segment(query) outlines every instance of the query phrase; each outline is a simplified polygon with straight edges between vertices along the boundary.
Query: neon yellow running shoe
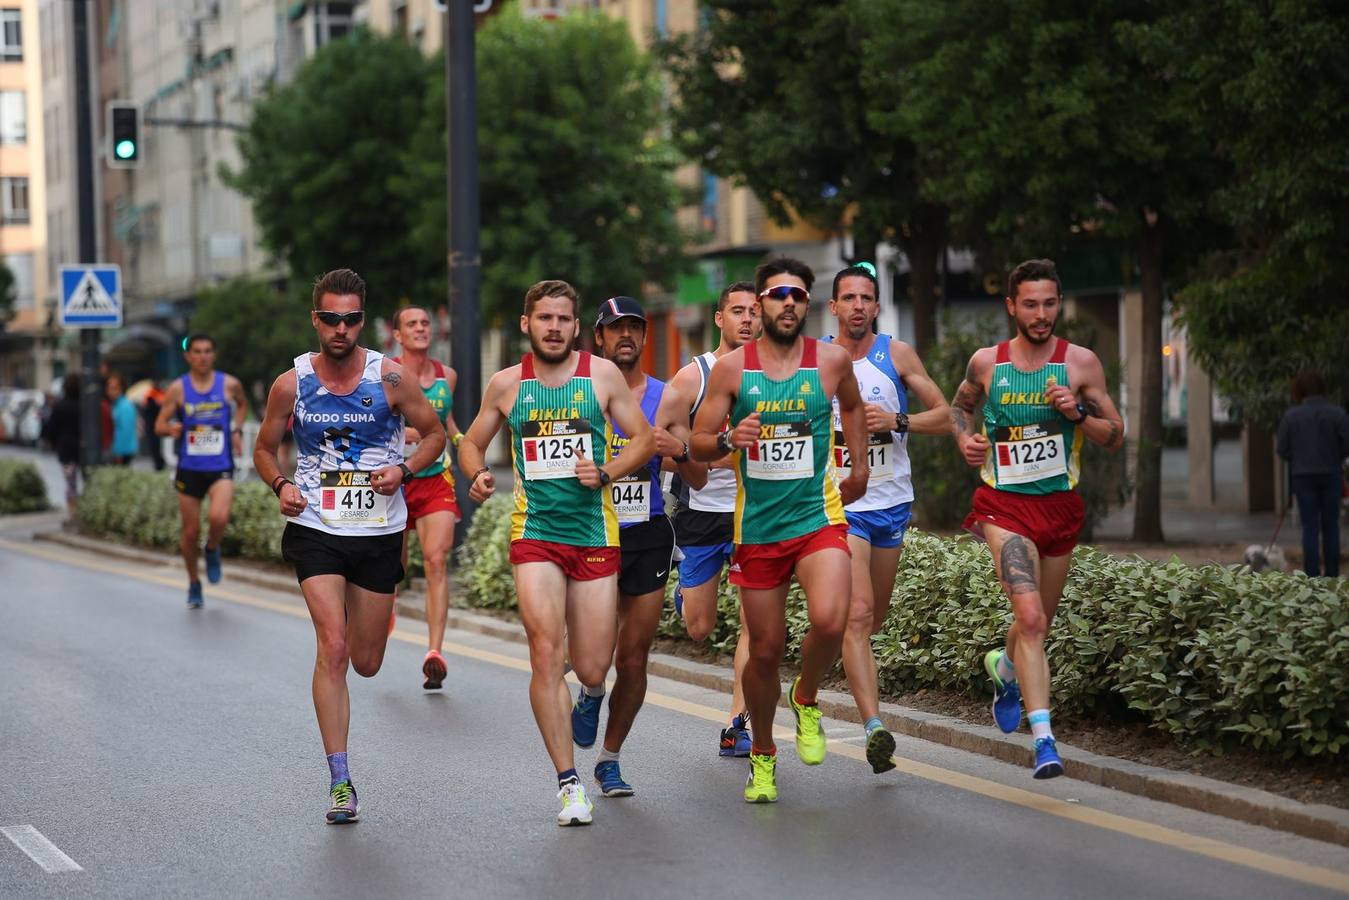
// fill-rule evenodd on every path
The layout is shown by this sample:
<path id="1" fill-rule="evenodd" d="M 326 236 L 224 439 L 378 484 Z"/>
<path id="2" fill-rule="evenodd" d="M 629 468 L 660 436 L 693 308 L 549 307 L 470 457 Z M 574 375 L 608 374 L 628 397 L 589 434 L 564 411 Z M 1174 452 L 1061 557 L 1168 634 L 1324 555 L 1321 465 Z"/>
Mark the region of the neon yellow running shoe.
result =
<path id="1" fill-rule="evenodd" d="M 826 754 L 826 738 L 824 730 L 820 723 L 821 713 L 817 705 L 807 705 L 799 704 L 796 699 L 796 689 L 801 677 L 797 676 L 793 681 L 789 693 L 789 704 L 796 718 L 796 747 L 801 761 L 808 765 L 819 765 L 824 761 Z"/>
<path id="2" fill-rule="evenodd" d="M 778 797 L 775 775 L 777 759 L 776 755 L 758 754 L 751 751 L 749 756 L 750 764 L 750 774 L 744 790 L 744 798 L 747 803 L 772 803 L 777 801 Z"/>

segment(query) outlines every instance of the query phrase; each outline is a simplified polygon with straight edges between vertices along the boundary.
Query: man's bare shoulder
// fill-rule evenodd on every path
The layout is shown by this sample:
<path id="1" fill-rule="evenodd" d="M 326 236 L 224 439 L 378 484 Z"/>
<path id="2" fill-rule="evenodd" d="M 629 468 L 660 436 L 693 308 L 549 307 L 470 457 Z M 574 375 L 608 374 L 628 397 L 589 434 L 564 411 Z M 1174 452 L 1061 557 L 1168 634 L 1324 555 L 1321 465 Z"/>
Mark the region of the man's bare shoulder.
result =
<path id="1" fill-rule="evenodd" d="M 997 346 L 979 348 L 971 357 L 967 369 L 967 380 L 970 374 L 985 376 L 991 372 L 997 358 Z"/>

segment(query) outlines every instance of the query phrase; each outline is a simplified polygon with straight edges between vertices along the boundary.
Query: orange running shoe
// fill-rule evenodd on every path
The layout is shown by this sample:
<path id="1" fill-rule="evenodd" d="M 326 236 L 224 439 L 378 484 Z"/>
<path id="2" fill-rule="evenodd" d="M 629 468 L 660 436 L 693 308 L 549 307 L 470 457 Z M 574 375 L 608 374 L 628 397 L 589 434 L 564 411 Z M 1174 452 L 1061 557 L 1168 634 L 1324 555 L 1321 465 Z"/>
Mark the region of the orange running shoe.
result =
<path id="1" fill-rule="evenodd" d="M 447 665 L 440 652 L 434 649 L 428 651 L 424 660 L 422 671 L 426 678 L 423 687 L 427 690 L 436 690 L 441 688 L 447 674 Z"/>

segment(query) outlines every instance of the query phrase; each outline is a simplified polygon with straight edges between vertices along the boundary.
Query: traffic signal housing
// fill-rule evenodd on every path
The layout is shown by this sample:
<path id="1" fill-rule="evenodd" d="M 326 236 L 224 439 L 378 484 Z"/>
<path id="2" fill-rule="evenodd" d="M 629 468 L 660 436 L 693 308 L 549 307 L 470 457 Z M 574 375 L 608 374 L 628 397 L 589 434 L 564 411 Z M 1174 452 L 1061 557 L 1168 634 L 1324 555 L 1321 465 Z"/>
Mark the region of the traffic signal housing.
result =
<path id="1" fill-rule="evenodd" d="M 140 108 L 137 104 L 125 101 L 108 101 L 106 108 L 106 131 L 108 138 L 106 159 L 110 168 L 131 169 L 140 167 L 142 155 Z"/>

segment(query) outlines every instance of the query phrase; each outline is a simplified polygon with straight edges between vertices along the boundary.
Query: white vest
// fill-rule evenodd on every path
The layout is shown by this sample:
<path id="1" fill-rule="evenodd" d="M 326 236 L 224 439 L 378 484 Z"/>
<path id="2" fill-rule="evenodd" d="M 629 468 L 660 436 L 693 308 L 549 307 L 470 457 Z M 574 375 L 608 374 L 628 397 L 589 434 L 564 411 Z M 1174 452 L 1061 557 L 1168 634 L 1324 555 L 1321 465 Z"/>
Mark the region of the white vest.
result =
<path id="1" fill-rule="evenodd" d="M 734 513 L 737 485 L 734 469 L 726 468 L 709 469 L 706 486 L 699 490 L 689 489 L 688 507 L 700 511 L 718 513 Z M 699 389 L 690 414 L 695 416 L 705 397 L 709 375 L 717 359 L 714 352 L 709 351 L 695 358 L 700 379 Z"/>
<path id="2" fill-rule="evenodd" d="M 907 412 L 907 395 L 902 379 L 894 367 L 890 351 L 890 335 L 877 334 L 867 356 L 852 362 L 863 402 L 877 405 L 890 412 Z M 889 432 L 893 443 L 883 449 L 888 457 L 890 473 L 888 478 L 879 475 L 876 461 L 872 462 L 872 474 L 866 493 L 858 500 L 846 506 L 845 510 L 859 512 L 886 509 L 914 500 L 911 475 L 911 466 L 907 450 L 908 433 Z M 841 428 L 838 401 L 834 399 L 834 421 L 836 431 Z"/>

